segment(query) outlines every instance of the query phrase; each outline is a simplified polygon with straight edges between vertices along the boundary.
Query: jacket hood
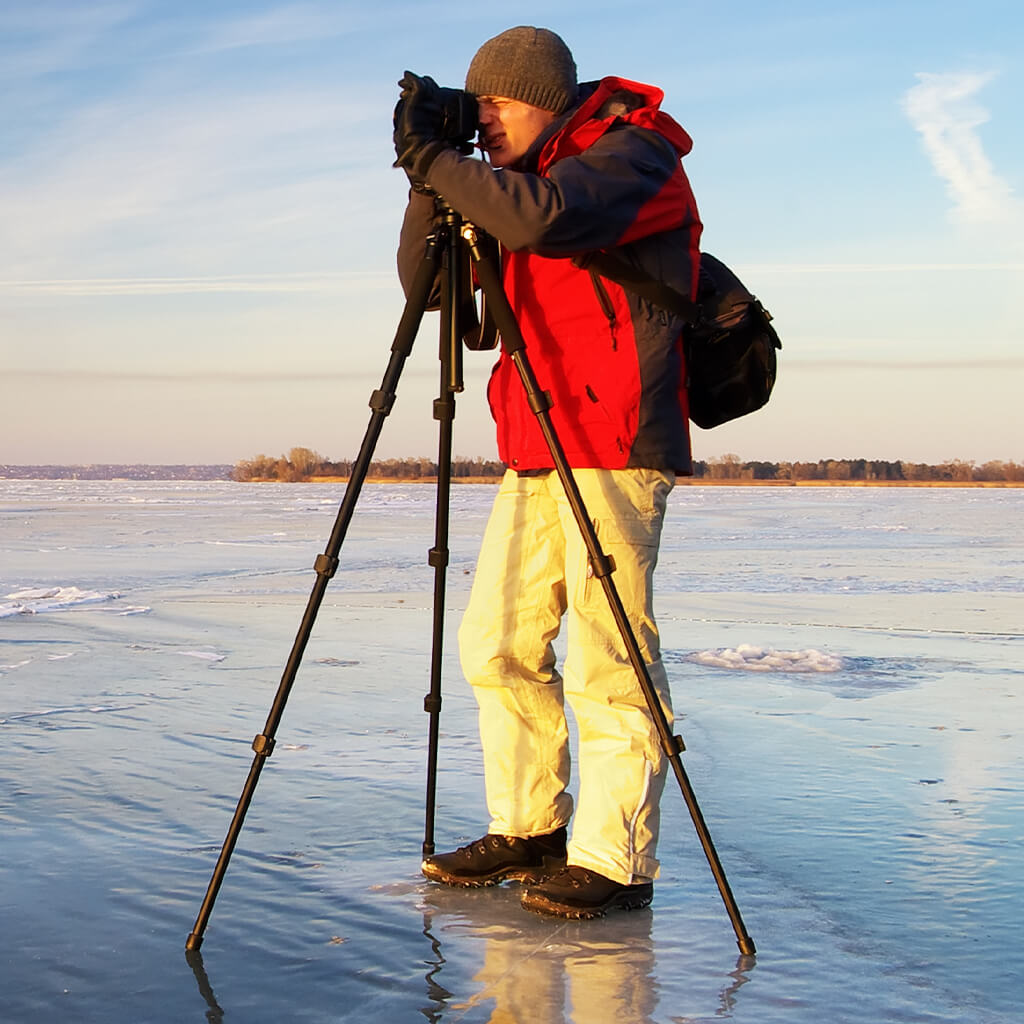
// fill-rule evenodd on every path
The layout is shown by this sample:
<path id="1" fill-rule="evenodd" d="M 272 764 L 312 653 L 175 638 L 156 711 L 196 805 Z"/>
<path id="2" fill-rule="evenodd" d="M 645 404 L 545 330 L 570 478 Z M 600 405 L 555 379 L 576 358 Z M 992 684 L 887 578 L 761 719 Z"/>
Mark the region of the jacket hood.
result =
<path id="1" fill-rule="evenodd" d="M 691 137 L 672 117 L 659 108 L 665 94 L 660 88 L 612 76 L 580 86 L 581 100 L 576 108 L 568 113 L 562 127 L 554 131 L 545 141 L 538 162 L 542 169 L 552 161 L 581 152 L 617 123 L 627 123 L 655 131 L 669 142 L 681 157 L 689 153 L 693 145 Z"/>

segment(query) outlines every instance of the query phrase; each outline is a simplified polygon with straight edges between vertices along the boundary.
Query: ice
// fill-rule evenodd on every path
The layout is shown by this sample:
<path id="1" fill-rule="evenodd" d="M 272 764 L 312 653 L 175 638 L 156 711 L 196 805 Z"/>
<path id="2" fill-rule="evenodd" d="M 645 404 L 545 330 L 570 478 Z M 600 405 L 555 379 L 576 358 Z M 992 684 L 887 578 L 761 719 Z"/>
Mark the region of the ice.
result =
<path id="1" fill-rule="evenodd" d="M 725 1019 L 745 1024 L 1008 1023 L 1019 1019 L 1024 761 L 1019 726 L 1024 685 L 1024 490 L 686 487 L 673 492 L 659 563 L 657 613 L 685 766 L 758 955 L 742 958 L 682 797 L 670 777 L 662 803 L 661 869 L 652 909 L 583 924 L 525 914 L 514 885 L 467 892 L 430 886 L 418 873 L 424 834 L 424 785 L 433 598 L 434 489 L 427 485 L 367 485 L 323 603 L 197 958 L 183 952 L 253 759 L 252 738 L 265 727 L 343 491 L 340 485 L 0 481 L 0 605 L 10 610 L 0 622 L 0 902 L 12 933 L 0 965 L 5 1021 L 249 1021 L 528 1021 L 532 1024 L 674 1024 Z M 461 682 L 454 640 L 494 487 L 453 487 L 436 828 L 439 849 L 466 843 L 487 828 L 474 700 Z"/>

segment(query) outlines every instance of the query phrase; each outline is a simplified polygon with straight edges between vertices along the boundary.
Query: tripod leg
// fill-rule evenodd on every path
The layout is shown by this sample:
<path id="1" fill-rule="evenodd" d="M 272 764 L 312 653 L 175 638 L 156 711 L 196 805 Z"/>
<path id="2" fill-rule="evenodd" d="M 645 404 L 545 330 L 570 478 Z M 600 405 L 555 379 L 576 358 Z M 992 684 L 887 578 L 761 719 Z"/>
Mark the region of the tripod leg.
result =
<path id="1" fill-rule="evenodd" d="M 186 950 L 198 950 L 262 770 L 275 745 L 275 735 L 328 584 L 338 568 L 338 556 L 345 537 L 384 422 L 394 404 L 398 381 L 413 344 L 437 275 L 439 240 L 436 233 L 428 238 L 425 256 L 410 288 L 409 296 L 392 345 L 391 356 L 380 387 L 370 398 L 372 414 L 325 552 L 317 557 L 314 566 L 317 576 L 263 732 L 255 737 L 252 745 L 255 755 L 203 902 L 192 931 L 186 941 Z"/>
<path id="2" fill-rule="evenodd" d="M 612 577 L 614 565 L 603 552 L 550 416 L 551 399 L 540 388 L 527 355 L 525 342 L 502 285 L 496 266 L 479 245 L 470 240 L 477 274 L 503 340 L 503 345 L 516 367 L 524 387 L 529 405 L 536 416 L 585 544 L 595 576 L 599 578 L 659 735 L 664 752 L 670 762 L 734 929 L 740 951 L 748 956 L 755 953 L 755 946 L 746 929 L 680 757 L 684 746 L 681 738 L 673 735 L 644 660 L 637 640 Z"/>
<path id="3" fill-rule="evenodd" d="M 452 212 L 442 261 L 441 282 L 441 329 L 439 342 L 440 394 L 434 405 L 434 417 L 439 423 L 438 466 L 435 520 L 435 540 L 427 561 L 434 568 L 433 620 L 430 690 L 424 699 L 424 710 L 429 714 L 424 836 L 422 852 L 425 858 L 435 851 L 434 836 L 438 756 L 442 694 L 441 690 L 447 570 L 450 558 L 449 537 L 451 473 L 455 408 L 455 394 L 463 389 L 460 326 L 458 322 L 463 282 L 458 272 L 460 251 L 455 229 L 459 218 Z"/>

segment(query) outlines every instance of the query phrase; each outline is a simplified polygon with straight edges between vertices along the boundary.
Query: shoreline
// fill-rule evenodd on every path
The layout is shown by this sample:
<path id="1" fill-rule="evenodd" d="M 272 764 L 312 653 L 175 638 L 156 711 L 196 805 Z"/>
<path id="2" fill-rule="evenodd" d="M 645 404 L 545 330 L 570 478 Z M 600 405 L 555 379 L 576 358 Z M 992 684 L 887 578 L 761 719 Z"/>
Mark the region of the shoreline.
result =
<path id="1" fill-rule="evenodd" d="M 861 479 L 841 480 L 733 479 L 685 477 L 676 476 L 676 486 L 693 487 L 819 487 L 944 488 L 1014 489 L 1024 487 L 1024 481 L 868 480 Z M 229 477 L 211 480 L 190 478 L 166 477 L 142 479 L 128 476 L 90 477 L 0 477 L 0 482 L 78 482 L 101 481 L 117 483 L 159 482 L 200 483 L 207 482 L 277 484 L 348 484 L 350 476 L 315 476 L 300 480 L 285 481 L 274 478 L 257 478 L 241 481 L 232 481 Z M 437 476 L 404 477 L 388 476 L 367 476 L 364 482 L 372 484 L 437 484 Z M 451 485 L 484 484 L 499 486 L 502 476 L 451 477 Z"/>
<path id="2" fill-rule="evenodd" d="M 700 478 L 676 476 L 676 486 L 807 487 L 876 487 L 973 488 L 1024 488 L 1024 481 L 922 481 L 888 480 L 775 480 Z M 412 483 L 437 484 L 437 477 L 380 477 L 368 476 L 364 483 L 383 484 L 405 484 Z M 452 486 L 463 484 L 500 484 L 502 476 L 488 477 L 467 477 L 451 478 Z M 322 484 L 347 483 L 350 477 L 322 477 L 316 476 L 296 483 L 318 483 Z M 262 479 L 245 482 L 260 483 L 283 483 L 273 479 Z"/>

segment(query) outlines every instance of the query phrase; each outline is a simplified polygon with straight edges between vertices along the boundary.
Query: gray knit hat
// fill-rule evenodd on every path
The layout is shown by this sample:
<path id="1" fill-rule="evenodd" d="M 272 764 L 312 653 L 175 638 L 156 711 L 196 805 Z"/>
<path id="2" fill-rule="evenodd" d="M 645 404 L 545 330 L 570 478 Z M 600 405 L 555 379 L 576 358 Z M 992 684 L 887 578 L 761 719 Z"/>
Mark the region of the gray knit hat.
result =
<path id="1" fill-rule="evenodd" d="M 534 106 L 559 114 L 569 108 L 577 98 L 577 69 L 570 50 L 558 35 L 548 29 L 520 26 L 506 31 L 484 43 L 473 58 L 466 76 L 466 91 L 479 96 L 496 96 L 519 100 Z"/>

